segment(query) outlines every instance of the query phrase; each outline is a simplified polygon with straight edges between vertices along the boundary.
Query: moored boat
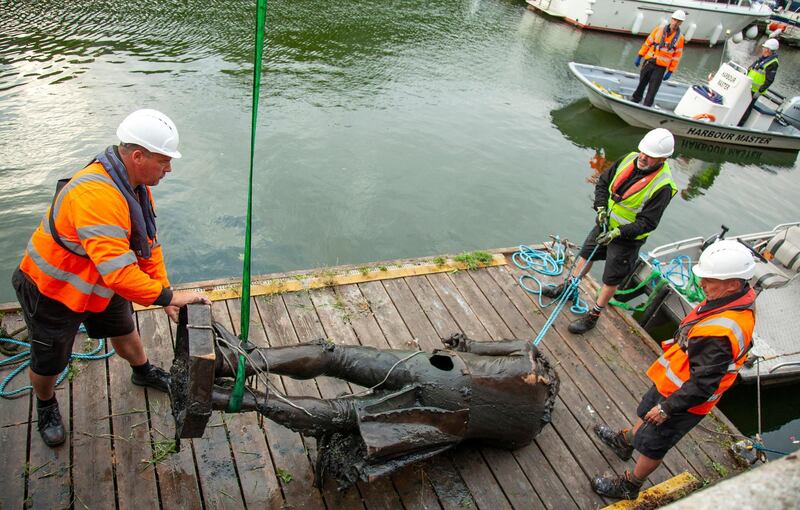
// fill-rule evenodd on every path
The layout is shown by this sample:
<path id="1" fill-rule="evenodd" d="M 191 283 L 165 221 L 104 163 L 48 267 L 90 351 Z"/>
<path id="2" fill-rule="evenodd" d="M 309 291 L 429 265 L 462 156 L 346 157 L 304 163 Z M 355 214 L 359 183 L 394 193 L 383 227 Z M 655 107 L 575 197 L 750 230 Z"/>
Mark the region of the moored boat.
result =
<path id="1" fill-rule="evenodd" d="M 754 382 L 759 379 L 765 384 L 800 380 L 800 330 L 796 311 L 800 308 L 800 222 L 776 225 L 772 230 L 727 237 L 739 240 L 752 248 L 756 260 L 756 272 L 750 282 L 758 294 L 756 301 L 756 324 L 751 358 L 759 363 L 749 363 L 739 372 L 744 382 Z M 649 297 L 647 306 L 637 318 L 646 329 L 653 321 L 656 313 L 663 313 L 668 320 L 678 323 L 704 297 L 691 270 L 704 248 L 716 240 L 726 237 L 727 227 L 723 227 L 722 232 L 708 238 L 695 237 L 663 245 L 642 254 L 628 287 L 653 279 L 651 275 L 664 275 L 667 286 L 645 285 L 641 290 Z"/>
<path id="2" fill-rule="evenodd" d="M 775 12 L 769 18 L 769 23 L 766 28 L 772 33 L 772 36 L 776 36 L 783 42 L 793 46 L 800 46 L 800 0 L 789 1 L 787 5 Z"/>
<path id="3" fill-rule="evenodd" d="M 676 136 L 730 144 L 773 149 L 800 151 L 800 97 L 785 98 L 768 90 L 756 103 L 746 123 L 741 127 L 737 126 L 750 101 L 751 81 L 744 68 L 733 62 L 723 64 L 706 87 L 673 81 L 663 82 L 657 94 L 652 108 L 635 103 L 629 99 L 639 83 L 639 74 L 570 61 L 569 68 L 585 88 L 590 102 L 598 108 L 615 114 L 633 126 L 652 129 L 658 127 L 666 128 Z"/>
<path id="4" fill-rule="evenodd" d="M 747 27 L 760 20 L 765 20 L 772 14 L 772 10 L 764 4 L 744 0 L 722 3 L 699 0 L 526 0 L 530 8 L 565 21 L 581 28 L 631 34 L 639 36 L 646 36 L 654 26 L 666 23 L 674 10 L 679 9 L 687 11 L 688 17 L 683 30 L 686 42 L 707 43 L 713 46 L 728 39 L 741 37 Z"/>

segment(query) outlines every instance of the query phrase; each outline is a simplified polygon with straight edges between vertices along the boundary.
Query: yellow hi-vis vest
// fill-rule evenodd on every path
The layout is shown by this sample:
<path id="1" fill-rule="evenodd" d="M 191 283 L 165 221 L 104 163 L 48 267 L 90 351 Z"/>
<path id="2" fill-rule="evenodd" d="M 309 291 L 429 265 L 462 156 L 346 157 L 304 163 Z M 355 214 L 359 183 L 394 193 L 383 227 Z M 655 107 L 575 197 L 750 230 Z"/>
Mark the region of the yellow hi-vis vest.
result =
<path id="1" fill-rule="evenodd" d="M 772 56 L 771 58 L 761 63 L 756 62 L 748 71 L 748 75 L 752 81 L 751 93 L 757 92 L 766 80 L 766 69 L 770 66 L 779 64 L 777 56 Z"/>
<path id="2" fill-rule="evenodd" d="M 677 191 L 677 186 L 674 182 L 667 162 L 665 161 L 660 169 L 641 178 L 626 190 L 622 196 L 616 192 L 620 186 L 632 173 L 639 153 L 633 151 L 621 160 L 609 185 L 609 196 L 607 208 L 609 212 L 609 230 L 634 222 L 646 203 L 658 190 L 665 186 L 671 186 L 673 197 Z M 636 237 L 637 240 L 645 239 L 651 232 L 646 232 Z"/>

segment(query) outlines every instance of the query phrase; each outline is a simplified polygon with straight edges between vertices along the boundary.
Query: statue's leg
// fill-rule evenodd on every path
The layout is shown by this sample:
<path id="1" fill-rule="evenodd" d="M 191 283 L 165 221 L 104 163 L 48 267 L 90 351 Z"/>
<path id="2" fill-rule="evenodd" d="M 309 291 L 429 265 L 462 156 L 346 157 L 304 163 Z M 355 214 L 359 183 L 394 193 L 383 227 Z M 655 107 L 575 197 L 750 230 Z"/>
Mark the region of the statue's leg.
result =
<path id="1" fill-rule="evenodd" d="M 304 435 L 313 436 L 318 436 L 323 433 L 340 432 L 346 432 L 357 428 L 356 404 L 357 400 L 350 398 L 340 398 L 327 400 L 310 397 L 289 397 L 285 400 L 246 387 L 241 406 L 240 412 L 255 411 L 278 423 Z M 212 394 L 212 409 L 227 410 L 231 394 L 231 388 L 215 385 Z"/>
<path id="2" fill-rule="evenodd" d="M 323 375 L 339 378 L 362 386 L 371 387 L 377 385 L 386 378 L 383 388 L 390 389 L 400 388 L 413 381 L 410 373 L 400 361 L 406 357 L 412 355 L 415 351 L 401 351 L 379 350 L 371 347 L 340 345 L 321 340 L 313 342 L 289 346 L 270 348 L 259 348 L 250 353 L 246 369 L 247 376 L 260 372 L 266 372 L 289 376 L 298 379 L 309 379 Z M 218 358 L 216 372 L 216 377 L 234 377 L 238 361 L 238 354 L 224 346 L 217 346 Z"/>

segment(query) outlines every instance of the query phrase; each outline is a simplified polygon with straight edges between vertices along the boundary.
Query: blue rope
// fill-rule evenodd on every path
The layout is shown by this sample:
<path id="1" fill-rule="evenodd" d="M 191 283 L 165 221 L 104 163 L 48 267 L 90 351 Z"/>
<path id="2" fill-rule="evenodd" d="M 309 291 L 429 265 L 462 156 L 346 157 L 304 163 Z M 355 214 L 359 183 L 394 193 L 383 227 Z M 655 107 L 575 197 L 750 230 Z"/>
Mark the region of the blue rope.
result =
<path id="1" fill-rule="evenodd" d="M 687 255 L 680 255 L 675 257 L 662 270 L 662 262 L 657 259 L 652 260 L 652 267 L 657 270 L 672 284 L 678 287 L 684 288 L 692 281 L 691 260 Z"/>
<path id="2" fill-rule="evenodd" d="M 563 274 L 563 268 L 566 258 L 566 248 L 557 235 L 553 244 L 554 256 L 545 250 L 537 250 L 525 245 L 519 245 L 519 251 L 512 254 L 512 261 L 521 269 L 548 276 L 557 276 Z M 545 284 L 532 274 L 524 274 L 518 278 L 521 287 L 529 293 L 537 296 L 539 305 L 543 308 L 558 304 L 558 297 L 546 304 L 542 298 L 542 290 Z M 580 297 L 578 287 L 576 286 L 564 292 L 573 303 L 570 309 L 574 314 L 579 315 L 587 313 L 589 308 L 585 301 Z M 526 284 L 526 280 L 531 280 L 536 283 L 537 288 L 531 288 Z M 567 274 L 571 274 L 575 261 L 574 260 Z M 551 288 L 555 288 L 554 284 L 547 284 Z"/>
<path id="3" fill-rule="evenodd" d="M 789 453 L 779 451 L 766 448 L 761 444 L 755 442 L 754 441 L 753 446 L 754 449 L 785 456 L 789 455 Z"/>
<path id="4" fill-rule="evenodd" d="M 580 296 L 579 287 L 582 277 L 571 277 L 561 294 L 554 300 L 546 304 L 542 301 L 542 282 L 534 276 L 529 274 L 523 274 L 519 279 L 520 286 L 529 293 L 537 295 L 539 304 L 543 308 L 554 305 L 553 310 L 533 342 L 535 346 L 539 344 L 566 304 L 569 299 L 573 303 L 570 309 L 574 314 L 581 315 L 589 312 L 589 306 Z M 563 273 L 563 268 L 566 257 L 566 248 L 557 235 L 553 244 L 554 256 L 544 250 L 537 250 L 521 244 L 519 251 L 512 254 L 512 260 L 518 268 L 549 276 L 557 276 Z M 526 279 L 533 280 L 538 285 L 538 289 L 532 289 L 525 284 Z M 587 259 L 587 263 L 593 258 L 598 248 L 597 244 Z M 575 258 L 566 274 L 571 274 L 577 259 Z M 556 286 L 548 283 L 549 288 Z"/>
<path id="5" fill-rule="evenodd" d="M 25 392 L 32 390 L 32 386 L 28 385 L 12 390 L 6 391 L 6 387 L 15 377 L 26 369 L 30 364 L 30 359 L 21 360 L 30 355 L 30 343 L 10 338 L 0 337 L 0 342 L 19 346 L 28 349 L 0 361 L 0 367 L 7 366 L 22 361 L 20 365 L 4 378 L 0 384 L 0 397 L 6 398 L 10 398 L 18 396 Z M 104 348 L 105 344 L 105 339 L 99 339 L 97 347 L 88 353 L 76 352 L 71 353 L 70 360 L 97 360 L 106 359 L 116 354 L 113 348 L 109 353 L 99 354 Z M 67 376 L 69 369 L 69 364 L 62 372 L 57 379 L 56 386 L 59 386 Z"/>

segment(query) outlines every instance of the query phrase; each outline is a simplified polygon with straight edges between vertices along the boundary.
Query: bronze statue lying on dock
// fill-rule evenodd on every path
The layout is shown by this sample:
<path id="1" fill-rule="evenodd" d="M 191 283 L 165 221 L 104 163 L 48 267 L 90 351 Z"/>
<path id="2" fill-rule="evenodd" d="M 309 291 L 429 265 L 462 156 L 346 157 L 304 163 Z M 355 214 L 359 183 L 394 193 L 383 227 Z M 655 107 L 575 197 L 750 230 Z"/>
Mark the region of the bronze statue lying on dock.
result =
<path id="1" fill-rule="evenodd" d="M 323 340 L 290 346 L 271 348 L 240 347 L 238 339 L 212 320 L 209 306 L 192 304 L 181 310 L 172 371 L 171 395 L 177 439 L 202 436 L 212 410 L 227 410 L 240 353 L 247 353 L 246 374 L 266 381 L 266 372 L 305 380 L 327 374 L 370 389 L 334 400 L 281 395 L 273 391 L 262 392 L 246 386 L 240 412 L 255 411 L 282 425 L 318 440 L 317 485 L 326 474 L 336 478 L 342 487 L 383 476 L 413 462 L 429 458 L 469 439 L 493 446 L 512 449 L 527 445 L 548 421 L 558 389 L 558 376 L 543 355 L 528 340 L 507 340 L 495 342 L 475 342 L 458 333 L 443 342 L 447 348 L 430 353 L 422 351 L 379 350 L 370 347 L 339 345 Z"/>

